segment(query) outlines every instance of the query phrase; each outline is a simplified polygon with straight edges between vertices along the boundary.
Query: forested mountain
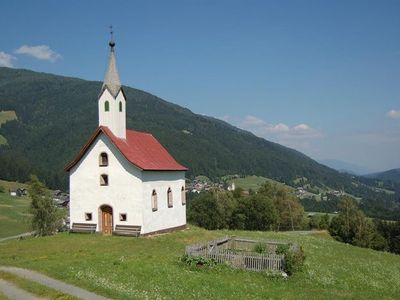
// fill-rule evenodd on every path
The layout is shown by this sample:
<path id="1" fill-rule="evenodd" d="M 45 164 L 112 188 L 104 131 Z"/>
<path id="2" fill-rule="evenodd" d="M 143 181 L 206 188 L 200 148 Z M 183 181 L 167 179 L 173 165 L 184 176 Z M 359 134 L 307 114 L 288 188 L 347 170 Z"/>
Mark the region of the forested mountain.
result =
<path id="1" fill-rule="evenodd" d="M 127 97 L 127 128 L 153 133 L 178 161 L 190 169 L 186 176 L 204 175 L 214 178 L 229 174 L 251 174 L 268 177 L 289 184 L 299 178 L 306 180 L 307 184 L 344 190 L 357 196 L 378 198 L 386 193 L 377 192 L 358 181 L 357 177 L 340 173 L 316 162 L 298 151 L 265 140 L 220 120 L 196 114 L 186 109 L 140 90 L 128 87 L 123 87 Z M 51 187 L 64 189 L 68 189 L 68 178 L 63 168 L 76 154 L 98 125 L 98 116 L 97 99 L 102 83 L 18 69 L 2 68 L 0 70 L 0 110 L 15 110 L 18 119 L 4 123 L 0 128 L 0 134 L 6 138 L 8 145 L 0 145 L 0 178 L 23 181 L 28 179 L 29 174 L 35 173 Z M 389 200 L 397 198 L 397 194 Z"/>
<path id="2" fill-rule="evenodd" d="M 365 177 L 369 178 L 373 178 L 383 180 L 391 181 L 400 184 L 400 168 L 396 168 L 398 169 L 392 169 L 387 171 L 376 173 L 365 175 Z"/>
<path id="3" fill-rule="evenodd" d="M 6 122 L 0 129 L 0 133 L 7 139 L 9 146 L 2 148 L 1 157 L 3 163 L 8 162 L 1 170 L 0 176 L 10 179 L 18 179 L 31 172 L 36 172 L 52 186 L 60 183 L 65 187 L 65 175 L 62 168 L 77 152 L 97 126 L 97 97 L 101 87 L 101 82 L 93 82 L 24 70 L 0 68 L 0 110 L 15 110 L 19 121 Z M 195 114 L 189 110 L 165 101 L 148 93 L 128 87 L 123 87 L 127 97 L 127 127 L 137 130 L 152 132 L 180 162 L 189 167 L 189 176 L 202 174 L 213 177 L 229 174 L 257 174 L 287 182 L 299 177 L 305 177 L 317 183 L 344 184 L 345 178 L 335 171 L 319 164 L 301 153 L 257 137 L 250 133 L 234 127 L 220 120 Z"/>

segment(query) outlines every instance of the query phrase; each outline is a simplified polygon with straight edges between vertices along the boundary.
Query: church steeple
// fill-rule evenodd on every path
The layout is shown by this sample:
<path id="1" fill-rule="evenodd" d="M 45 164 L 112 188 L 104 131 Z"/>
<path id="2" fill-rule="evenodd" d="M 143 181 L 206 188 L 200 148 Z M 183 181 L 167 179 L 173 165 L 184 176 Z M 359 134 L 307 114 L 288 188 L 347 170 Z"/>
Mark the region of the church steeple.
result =
<path id="1" fill-rule="evenodd" d="M 110 27 L 111 38 L 109 44 L 110 48 L 108 68 L 106 72 L 98 104 L 99 112 L 99 126 L 107 126 L 112 131 L 114 135 L 120 138 L 126 138 L 126 116 L 125 111 L 126 105 L 126 101 L 121 85 L 116 65 L 115 50 L 115 43 L 113 37 L 112 27 Z"/>
<path id="2" fill-rule="evenodd" d="M 118 73 L 116 64 L 115 51 L 115 43 L 113 37 L 113 35 L 112 26 L 110 31 L 111 37 L 109 44 L 110 47 L 109 62 L 108 68 L 105 77 L 103 85 L 103 90 L 106 86 L 107 87 L 113 95 L 115 97 L 118 93 L 121 88 L 121 85 Z"/>

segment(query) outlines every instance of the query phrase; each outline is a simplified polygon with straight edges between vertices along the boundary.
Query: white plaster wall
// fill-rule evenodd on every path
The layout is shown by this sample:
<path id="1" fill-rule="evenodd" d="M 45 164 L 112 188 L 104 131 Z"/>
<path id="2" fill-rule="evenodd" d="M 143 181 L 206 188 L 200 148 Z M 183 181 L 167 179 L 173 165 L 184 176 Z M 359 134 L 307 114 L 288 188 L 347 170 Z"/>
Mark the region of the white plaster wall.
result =
<path id="1" fill-rule="evenodd" d="M 99 224 L 99 209 L 101 205 L 110 205 L 113 209 L 113 219 L 114 229 L 116 224 L 135 225 L 142 225 L 142 196 L 143 194 L 141 176 L 141 171 L 127 161 L 106 136 L 101 133 L 93 143 L 81 160 L 70 172 L 70 213 L 71 223 L 94 223 Z M 99 156 L 102 151 L 108 153 L 108 167 L 99 167 Z M 100 186 L 100 174 L 108 174 L 109 186 Z M 127 213 L 127 221 L 123 222 L 119 221 L 119 213 Z M 85 213 L 92 213 L 93 218 L 92 221 L 85 221 Z M 101 230 L 98 225 L 97 230 Z"/>
<path id="2" fill-rule="evenodd" d="M 111 94 L 107 89 L 105 89 L 100 97 L 98 101 L 98 108 L 99 122 L 99 126 L 105 126 L 109 127 L 112 131 L 112 124 L 113 122 L 112 117 L 112 113 L 110 113 L 114 110 L 115 100 Z M 110 105 L 110 110 L 109 112 L 105 112 L 104 108 L 105 106 L 104 105 L 105 101 L 108 101 Z"/>
<path id="3" fill-rule="evenodd" d="M 117 137 L 126 139 L 126 101 L 122 92 L 119 92 L 115 99 L 108 90 L 109 89 L 105 89 L 103 93 L 100 97 L 98 101 L 99 126 L 107 126 Z M 106 113 L 104 103 L 108 100 L 110 110 Z M 122 112 L 119 112 L 119 104 L 120 100 L 122 103 Z"/>
<path id="4" fill-rule="evenodd" d="M 141 233 L 143 234 L 156 231 L 184 225 L 186 224 L 186 205 L 182 205 L 181 188 L 185 186 L 185 172 L 181 171 L 162 171 L 156 172 L 144 171 L 142 173 L 143 189 L 143 225 Z M 155 189 L 157 193 L 158 205 L 158 210 L 153 212 L 152 209 L 151 197 L 153 189 Z M 173 200 L 173 207 L 169 208 L 167 200 L 167 193 L 169 186 L 172 190 Z"/>
<path id="5" fill-rule="evenodd" d="M 126 138 L 126 102 L 125 98 L 123 94 L 120 89 L 120 91 L 116 98 L 115 106 L 116 130 L 117 134 L 115 135 L 122 138 Z M 119 104 L 120 100 L 122 104 L 122 112 L 119 111 Z"/>

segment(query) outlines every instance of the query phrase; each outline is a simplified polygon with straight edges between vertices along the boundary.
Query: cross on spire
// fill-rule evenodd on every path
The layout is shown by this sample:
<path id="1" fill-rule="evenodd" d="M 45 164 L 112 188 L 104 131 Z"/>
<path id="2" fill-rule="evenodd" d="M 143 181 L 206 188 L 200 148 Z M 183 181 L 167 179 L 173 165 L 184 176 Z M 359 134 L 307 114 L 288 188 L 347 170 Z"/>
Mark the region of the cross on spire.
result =
<path id="1" fill-rule="evenodd" d="M 115 50 L 114 49 L 115 44 L 113 36 L 114 33 L 112 25 L 109 26 L 110 30 L 110 39 L 109 46 L 111 47 L 111 51 Z"/>

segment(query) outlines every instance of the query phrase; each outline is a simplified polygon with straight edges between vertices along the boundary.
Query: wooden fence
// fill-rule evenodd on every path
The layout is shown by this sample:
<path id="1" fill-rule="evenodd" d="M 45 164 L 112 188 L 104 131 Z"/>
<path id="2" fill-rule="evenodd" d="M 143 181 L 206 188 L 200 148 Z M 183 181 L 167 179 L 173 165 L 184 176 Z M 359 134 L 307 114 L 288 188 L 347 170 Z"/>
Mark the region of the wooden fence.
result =
<path id="1" fill-rule="evenodd" d="M 282 254 L 276 254 L 275 251 L 279 244 L 289 244 L 289 242 L 271 241 L 260 241 L 231 237 L 233 238 L 224 237 L 224 238 L 186 247 L 186 254 L 190 256 L 199 256 L 213 259 L 218 263 L 225 263 L 233 267 L 247 270 L 260 272 L 263 271 L 283 271 L 284 255 Z M 269 247 L 267 253 L 260 254 L 253 251 L 255 244 L 260 242 L 265 244 Z"/>

